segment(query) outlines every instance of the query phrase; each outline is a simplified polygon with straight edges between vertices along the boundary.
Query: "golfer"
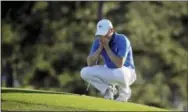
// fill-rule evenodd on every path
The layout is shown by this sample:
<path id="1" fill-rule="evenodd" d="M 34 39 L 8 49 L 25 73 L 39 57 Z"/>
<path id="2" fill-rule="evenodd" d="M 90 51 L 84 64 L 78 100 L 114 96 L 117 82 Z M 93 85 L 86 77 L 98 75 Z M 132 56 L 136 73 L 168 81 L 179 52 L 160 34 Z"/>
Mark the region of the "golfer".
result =
<path id="1" fill-rule="evenodd" d="M 96 37 L 91 48 L 91 50 L 88 57 L 87 58 L 87 62 L 88 66 L 83 68 L 82 67 L 81 74 L 82 79 L 89 83 L 94 87 L 103 95 L 105 99 L 108 99 L 120 101 L 125 102 L 129 99 L 131 95 L 131 91 L 130 86 L 136 79 L 136 76 L 134 63 L 132 49 L 131 44 L 129 40 L 125 35 L 116 33 L 111 22 L 107 19 L 103 19 L 98 22 L 97 26 L 97 30 L 95 34 Z M 96 62 L 101 55 L 104 61 L 104 65 L 96 65 Z M 116 91 L 118 94 L 118 98 L 114 99 L 114 95 Z M 114 87 L 117 86 L 117 88 Z"/>

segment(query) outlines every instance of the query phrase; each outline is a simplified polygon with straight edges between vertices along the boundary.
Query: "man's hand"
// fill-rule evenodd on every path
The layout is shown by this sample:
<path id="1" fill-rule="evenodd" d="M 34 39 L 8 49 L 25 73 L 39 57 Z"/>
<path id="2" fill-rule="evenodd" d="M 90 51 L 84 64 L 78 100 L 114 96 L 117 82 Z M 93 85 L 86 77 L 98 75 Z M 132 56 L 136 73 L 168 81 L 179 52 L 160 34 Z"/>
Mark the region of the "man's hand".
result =
<path id="1" fill-rule="evenodd" d="M 100 53 L 104 47 L 102 42 L 100 38 L 99 41 L 99 45 Z"/>
<path id="2" fill-rule="evenodd" d="M 110 48 L 109 46 L 109 42 L 110 40 L 105 37 L 101 37 L 100 40 L 102 45 L 106 50 Z"/>

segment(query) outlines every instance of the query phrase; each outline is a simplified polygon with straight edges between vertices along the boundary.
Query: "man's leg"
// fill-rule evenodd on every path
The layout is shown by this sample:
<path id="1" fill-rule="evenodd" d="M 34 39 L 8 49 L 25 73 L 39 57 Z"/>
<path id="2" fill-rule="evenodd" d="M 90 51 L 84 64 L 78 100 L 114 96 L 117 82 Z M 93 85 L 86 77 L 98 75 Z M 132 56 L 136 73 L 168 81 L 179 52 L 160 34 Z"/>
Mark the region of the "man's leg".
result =
<path id="1" fill-rule="evenodd" d="M 114 77 L 112 70 L 106 67 L 98 65 L 94 65 L 96 66 L 86 67 L 84 67 L 81 71 L 81 75 L 82 79 L 83 79 L 87 82 L 91 84 L 93 86 L 98 90 L 100 91 L 102 95 L 105 95 L 106 92 L 110 86 L 111 82 L 113 82 L 114 81 L 116 77 Z"/>
<path id="2" fill-rule="evenodd" d="M 120 68 L 113 70 L 113 73 L 117 76 L 119 80 L 117 85 L 118 89 L 118 98 L 115 100 L 120 101 L 127 101 L 131 96 L 131 91 L 130 86 L 131 74 L 132 76 L 130 69 L 126 67 L 121 67 L 123 68 Z"/>

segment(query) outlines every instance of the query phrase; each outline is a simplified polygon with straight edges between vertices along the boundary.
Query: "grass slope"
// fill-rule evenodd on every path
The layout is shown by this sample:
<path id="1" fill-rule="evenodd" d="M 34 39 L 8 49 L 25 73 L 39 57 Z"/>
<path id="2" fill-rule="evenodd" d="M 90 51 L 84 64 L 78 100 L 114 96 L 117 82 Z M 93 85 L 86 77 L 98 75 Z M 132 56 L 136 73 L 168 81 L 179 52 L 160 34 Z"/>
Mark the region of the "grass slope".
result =
<path id="1" fill-rule="evenodd" d="M 103 98 L 97 98 L 88 96 L 84 96 L 73 94 L 57 92 L 43 91 L 34 90 L 22 89 L 3 88 L 1 89 L 2 95 L 2 110 L 7 110 L 11 111 L 15 110 L 24 111 L 56 111 L 60 110 L 69 111 L 82 111 L 86 110 L 88 111 L 92 110 L 105 111 L 118 111 L 122 110 L 127 111 L 125 110 L 138 111 L 165 111 L 165 109 L 163 109 L 137 104 L 126 102 L 120 102 L 102 99 Z"/>

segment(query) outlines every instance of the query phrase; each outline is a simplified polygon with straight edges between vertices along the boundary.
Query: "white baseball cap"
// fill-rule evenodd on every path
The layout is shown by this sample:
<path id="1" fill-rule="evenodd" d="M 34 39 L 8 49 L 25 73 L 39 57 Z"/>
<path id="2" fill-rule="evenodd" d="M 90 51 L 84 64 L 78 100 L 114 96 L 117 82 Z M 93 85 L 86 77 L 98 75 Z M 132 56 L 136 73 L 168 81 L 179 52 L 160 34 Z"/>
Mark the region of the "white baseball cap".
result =
<path id="1" fill-rule="evenodd" d="M 95 36 L 99 35 L 104 36 L 107 34 L 110 28 L 113 28 L 113 26 L 111 22 L 107 19 L 104 19 L 100 20 L 97 24 L 97 30 L 95 34 Z"/>

